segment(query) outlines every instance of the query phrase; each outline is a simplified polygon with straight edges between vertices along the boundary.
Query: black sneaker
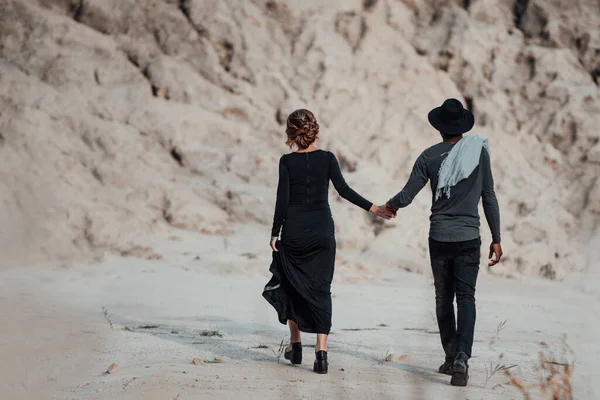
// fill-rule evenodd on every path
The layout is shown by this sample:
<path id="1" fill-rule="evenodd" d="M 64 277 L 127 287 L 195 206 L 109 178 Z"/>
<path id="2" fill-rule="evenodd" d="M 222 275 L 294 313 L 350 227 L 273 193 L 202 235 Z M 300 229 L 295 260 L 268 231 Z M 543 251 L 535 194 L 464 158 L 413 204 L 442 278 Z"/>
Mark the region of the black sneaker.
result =
<path id="1" fill-rule="evenodd" d="M 454 362 L 451 360 L 446 359 L 446 361 L 439 367 L 438 372 L 442 374 L 448 375 L 452 375 L 453 371 Z"/>
<path id="2" fill-rule="evenodd" d="M 451 381 L 451 385 L 456 386 L 463 386 L 461 387 L 467 386 L 468 378 L 469 378 L 468 373 L 468 365 L 467 361 L 468 357 L 462 353 L 457 356 L 457 357 L 453 365 L 453 368 Z"/>

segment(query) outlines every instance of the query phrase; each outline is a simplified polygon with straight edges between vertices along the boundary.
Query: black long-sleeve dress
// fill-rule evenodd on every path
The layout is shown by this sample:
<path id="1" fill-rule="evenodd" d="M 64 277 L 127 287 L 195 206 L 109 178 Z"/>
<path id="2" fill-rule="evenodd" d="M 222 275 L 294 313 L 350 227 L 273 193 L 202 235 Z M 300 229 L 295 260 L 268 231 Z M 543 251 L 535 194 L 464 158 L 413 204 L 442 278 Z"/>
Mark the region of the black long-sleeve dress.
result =
<path id="1" fill-rule="evenodd" d="M 276 204 L 271 237 L 278 237 L 281 229 L 281 240 L 277 241 L 278 252 L 273 252 L 273 259 L 270 269 L 273 276 L 264 288 L 263 297 L 277 310 L 279 321 L 284 325 L 289 320 L 295 321 L 302 332 L 329 334 L 331 327 L 332 307 L 330 287 L 333 278 L 336 250 L 334 224 L 328 200 L 329 180 L 333 182 L 335 188 L 342 197 L 367 211 L 371 208 L 372 203 L 362 197 L 348 186 L 341 172 L 338 161 L 333 153 L 321 150 L 311 152 L 287 154 L 281 157 L 279 165 L 279 179 Z"/>

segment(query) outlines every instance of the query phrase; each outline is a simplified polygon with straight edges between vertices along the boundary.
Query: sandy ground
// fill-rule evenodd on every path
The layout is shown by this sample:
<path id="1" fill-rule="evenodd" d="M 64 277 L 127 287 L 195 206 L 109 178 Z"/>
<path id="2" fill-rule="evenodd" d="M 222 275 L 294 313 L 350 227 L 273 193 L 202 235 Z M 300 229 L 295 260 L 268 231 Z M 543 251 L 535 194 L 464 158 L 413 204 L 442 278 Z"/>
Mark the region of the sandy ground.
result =
<path id="1" fill-rule="evenodd" d="M 595 361 L 600 358 L 600 346 L 597 335 L 599 307 L 596 275 L 574 277 L 568 282 L 502 280 L 482 272 L 478 289 L 478 317 L 469 388 L 451 388 L 448 378 L 434 372 L 443 360 L 433 313 L 433 290 L 431 277 L 392 271 L 386 282 L 346 284 L 340 276 L 334 286 L 334 324 L 330 342 L 330 373 L 322 377 L 313 373 L 309 347 L 303 365 L 297 368 L 277 360 L 276 354 L 282 339 L 287 337 L 286 328 L 278 323 L 274 312 L 261 296 L 261 288 L 268 278 L 266 271 L 253 275 L 232 272 L 217 274 L 216 264 L 210 266 L 187 255 L 178 260 L 168 255 L 165 260 L 147 261 L 131 258 L 108 257 L 101 264 L 56 268 L 46 266 L 14 268 L 0 272 L 0 307 L 3 326 L 0 338 L 2 392 L 5 399 L 191 399 L 206 398 L 283 399 L 336 398 L 377 399 L 405 398 L 414 399 L 522 399 L 500 373 L 486 381 L 486 366 L 497 363 L 503 353 L 502 363 L 517 365 L 526 382 L 535 382 L 539 344 L 542 340 L 559 352 L 564 333 L 576 354 L 575 399 L 597 399 L 600 394 L 600 374 Z M 405 356 L 401 362 L 384 362 L 387 353 Z M 191 364 L 194 357 L 209 361 L 219 357 L 220 363 Z M 201 336 L 202 330 L 217 331 L 221 336 Z M 103 374 L 111 363 L 119 365 L 112 374 Z M 305 346 L 315 343 L 311 335 L 304 336 Z M 166 243 L 162 251 L 175 248 L 181 254 L 181 248 Z M 496 328 L 505 320 L 507 325 L 498 333 Z M 259 261 L 268 263 L 261 254 Z"/>

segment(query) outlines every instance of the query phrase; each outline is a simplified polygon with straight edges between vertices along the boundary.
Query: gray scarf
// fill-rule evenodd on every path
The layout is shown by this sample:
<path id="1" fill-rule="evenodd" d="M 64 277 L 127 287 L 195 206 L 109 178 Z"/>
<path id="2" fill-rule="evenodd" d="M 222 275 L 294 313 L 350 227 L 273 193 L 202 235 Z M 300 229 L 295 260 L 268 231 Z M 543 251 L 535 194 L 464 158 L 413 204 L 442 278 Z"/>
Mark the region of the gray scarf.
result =
<path id="1" fill-rule="evenodd" d="M 468 178 L 474 170 L 479 164 L 482 148 L 489 152 L 488 139 L 477 135 L 467 135 L 457 142 L 442 163 L 438 175 L 438 183 L 435 196 L 435 202 L 443 195 L 450 199 L 451 188 L 464 179 Z"/>

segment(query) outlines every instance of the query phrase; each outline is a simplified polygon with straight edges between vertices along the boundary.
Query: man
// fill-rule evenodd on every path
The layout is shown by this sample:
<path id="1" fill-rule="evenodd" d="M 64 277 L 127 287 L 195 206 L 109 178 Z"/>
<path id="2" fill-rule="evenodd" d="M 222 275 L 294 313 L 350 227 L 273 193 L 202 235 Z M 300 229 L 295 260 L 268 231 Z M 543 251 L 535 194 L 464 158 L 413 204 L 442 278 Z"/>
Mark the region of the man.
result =
<path id="1" fill-rule="evenodd" d="M 430 257 L 435 285 L 436 313 L 442 344 L 446 357 L 444 364 L 440 366 L 439 372 L 452 376 L 451 385 L 466 386 L 468 379 L 468 361 L 471 355 L 476 314 L 474 294 L 480 261 L 480 240 L 478 204 L 481 197 L 487 221 L 492 233 L 492 241 L 489 254 L 489 267 L 497 264 L 502 257 L 499 208 L 495 194 L 487 139 L 474 135 L 462 136 L 474 126 L 474 117 L 457 99 L 448 99 L 439 107 L 432 110 L 428 116 L 430 124 L 441 133 L 443 142 L 430 147 L 421 154 L 416 161 L 409 179 L 403 190 L 389 200 L 386 206 L 394 213 L 400 208 L 407 207 L 430 179 L 433 194 L 431 211 L 429 241 Z M 455 293 L 459 319 L 455 320 L 453 301 Z"/>

